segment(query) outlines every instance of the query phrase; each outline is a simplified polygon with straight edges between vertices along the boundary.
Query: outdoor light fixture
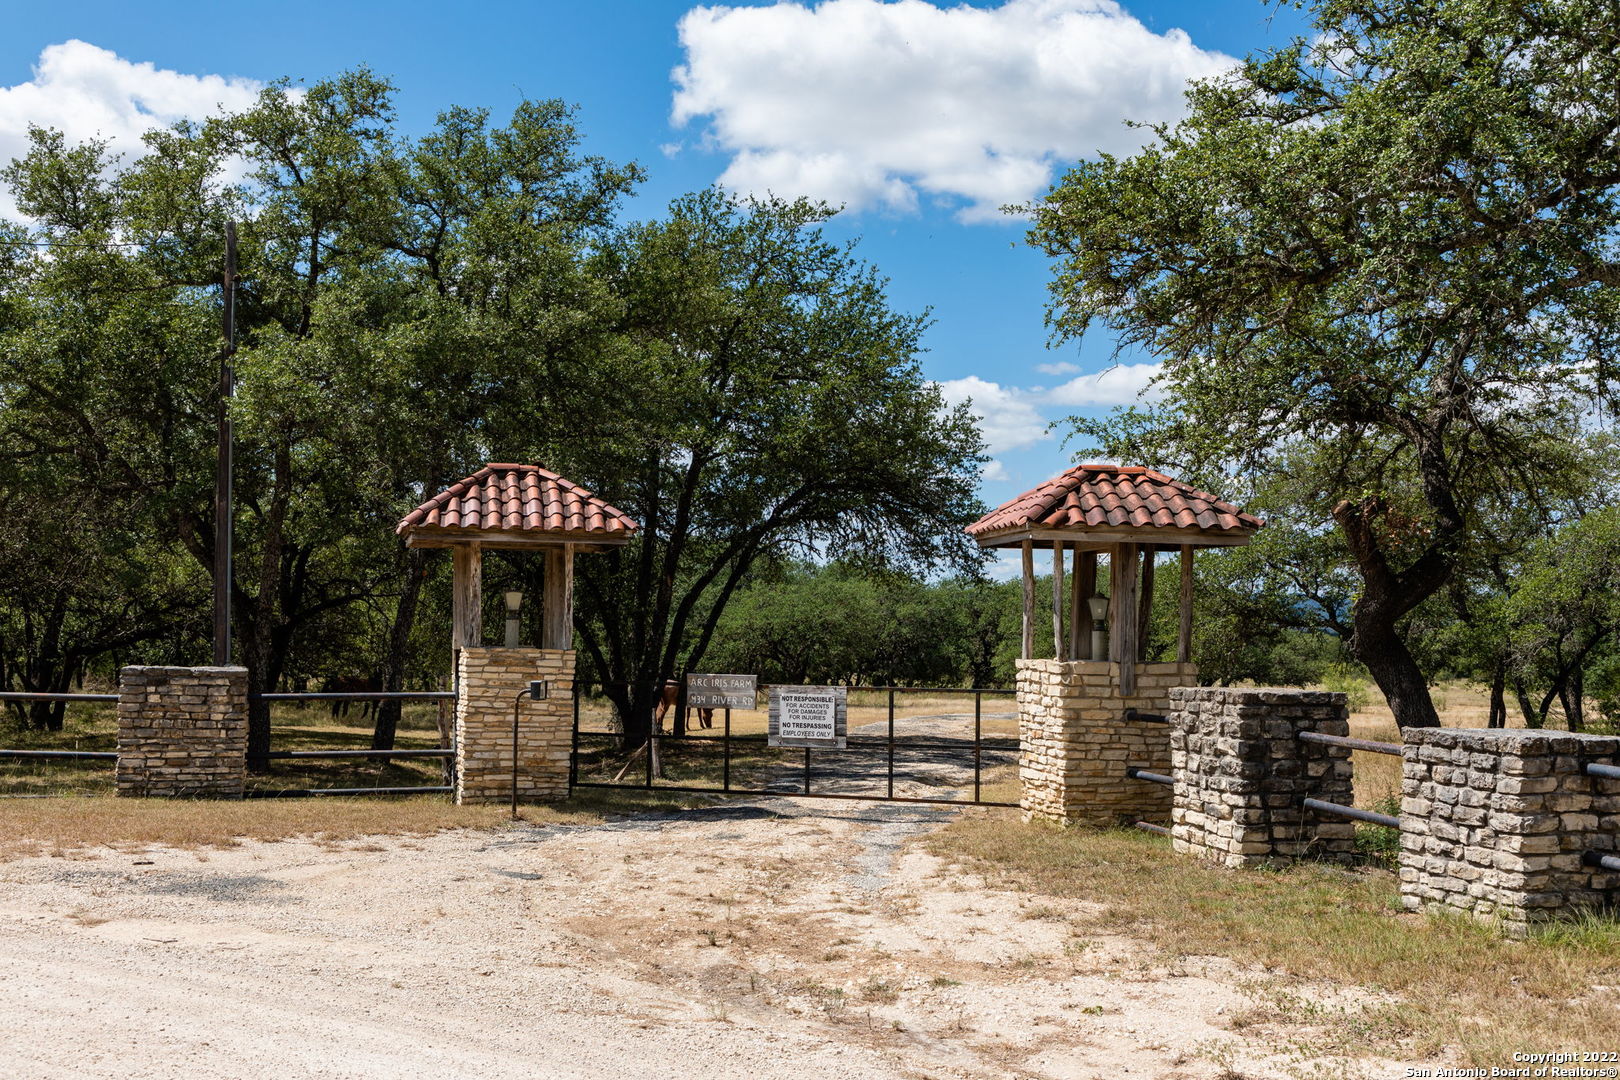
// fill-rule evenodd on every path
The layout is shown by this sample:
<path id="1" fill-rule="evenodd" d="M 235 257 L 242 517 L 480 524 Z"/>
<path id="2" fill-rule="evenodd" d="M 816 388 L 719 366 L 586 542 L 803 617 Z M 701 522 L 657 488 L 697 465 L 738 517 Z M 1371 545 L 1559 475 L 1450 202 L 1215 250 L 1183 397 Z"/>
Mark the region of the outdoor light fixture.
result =
<path id="1" fill-rule="evenodd" d="M 1103 627 L 1108 616 L 1110 602 L 1108 597 L 1097 595 L 1086 599 L 1093 618 L 1093 628 L 1091 636 L 1091 656 L 1093 660 L 1106 660 L 1109 656 L 1108 633 Z"/>
<path id="2" fill-rule="evenodd" d="M 521 591 L 507 591 L 503 593 L 506 612 L 504 647 L 510 649 L 519 647 L 519 618 L 523 595 Z"/>
<path id="3" fill-rule="evenodd" d="M 512 726 L 511 817 L 516 821 L 519 816 L 520 731 L 521 705 L 525 697 L 532 701 L 546 700 L 549 696 L 549 684 L 547 680 L 531 680 L 525 689 L 519 692 L 514 700 Z M 521 593 L 509 592 L 505 594 L 509 610 L 508 636 L 510 642 L 514 633 L 512 627 L 516 609 L 521 600 Z"/>

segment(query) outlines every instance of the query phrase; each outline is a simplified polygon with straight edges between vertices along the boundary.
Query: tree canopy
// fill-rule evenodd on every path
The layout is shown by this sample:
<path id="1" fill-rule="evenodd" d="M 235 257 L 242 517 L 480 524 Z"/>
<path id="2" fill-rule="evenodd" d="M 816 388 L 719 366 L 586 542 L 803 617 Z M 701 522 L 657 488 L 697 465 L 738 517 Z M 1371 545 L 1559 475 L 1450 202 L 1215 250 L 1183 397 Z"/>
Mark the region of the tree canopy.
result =
<path id="1" fill-rule="evenodd" d="M 1158 403 L 1077 426 L 1110 453 L 1197 476 L 1289 474 L 1299 493 L 1294 505 L 1318 526 L 1333 523 L 1358 582 L 1346 616 L 1349 648 L 1371 670 L 1403 725 L 1435 724 L 1436 715 L 1404 628 L 1413 611 L 1452 580 L 1486 516 L 1555 499 L 1589 482 L 1580 448 L 1614 378 L 1619 270 L 1615 253 L 1620 115 L 1612 94 L 1620 66 L 1613 12 L 1597 3 L 1326 0 L 1315 7 L 1317 37 L 1249 60 L 1231 74 L 1194 85 L 1183 122 L 1154 129 L 1155 140 L 1136 156 L 1081 162 L 1036 209 L 1030 240 L 1054 258 L 1051 317 L 1060 339 L 1101 326 L 1162 362 Z"/>
<path id="2" fill-rule="evenodd" d="M 700 656 L 726 601 L 756 559 L 812 550 L 901 567 L 938 558 L 972 562 L 959 526 L 975 514 L 980 442 L 963 410 L 948 410 L 916 362 L 926 317 L 893 311 L 877 271 L 818 232 L 830 209 L 803 202 L 745 202 L 708 190 L 675 201 L 663 218 L 635 222 L 623 210 L 643 171 L 584 154 L 572 110 L 558 101 L 524 101 L 504 125 L 478 109 L 450 108 L 420 137 L 397 132 L 389 84 L 362 69 L 300 89 L 272 85 L 250 109 L 152 133 L 132 159 L 43 130 L 2 176 L 27 218 L 0 233 L 0 682 L 57 691 L 91 666 L 138 658 L 191 663 L 207 656 L 215 371 L 222 348 L 218 286 L 224 222 L 240 221 L 236 430 L 235 638 L 253 690 L 343 674 L 375 674 L 387 690 L 446 671 L 447 635 L 420 617 L 445 609 L 446 568 L 393 536 L 393 523 L 426 497 L 491 460 L 533 460 L 563 472 L 643 520 L 644 530 L 631 550 L 582 562 L 577 616 L 589 674 L 643 688 Z M 268 711 L 255 709 L 252 751 L 265 751 Z M 385 709 L 378 745 L 393 737 Z"/>

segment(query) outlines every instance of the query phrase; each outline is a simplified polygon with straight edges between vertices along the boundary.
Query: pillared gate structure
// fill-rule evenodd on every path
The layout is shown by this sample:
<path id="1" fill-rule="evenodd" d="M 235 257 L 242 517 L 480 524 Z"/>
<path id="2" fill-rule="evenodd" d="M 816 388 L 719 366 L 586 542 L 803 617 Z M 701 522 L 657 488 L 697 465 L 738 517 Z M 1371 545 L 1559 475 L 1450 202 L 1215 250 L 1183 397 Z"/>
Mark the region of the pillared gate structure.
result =
<path id="1" fill-rule="evenodd" d="M 1015 548 L 1022 553 L 1023 606 L 1022 643 L 1017 669 L 1021 756 L 1022 806 L 1027 816 L 1094 825 L 1168 817 L 1170 792 L 1125 780 L 1126 766 L 1166 771 L 1170 760 L 1169 730 L 1137 719 L 1138 713 L 1160 718 L 1169 710 L 1171 687 L 1196 684 L 1197 671 L 1191 660 L 1194 552 L 1197 548 L 1244 546 L 1264 522 L 1229 503 L 1164 474 L 1139 466 L 1083 463 L 1002 504 L 966 529 L 983 548 Z M 1173 659 L 1157 660 L 1150 651 L 1149 633 L 1159 555 L 1178 555 L 1180 576 L 1178 629 Z M 1036 657 L 1036 550 L 1051 551 L 1051 658 Z M 1108 594 L 1099 595 L 1099 564 L 1107 559 Z"/>

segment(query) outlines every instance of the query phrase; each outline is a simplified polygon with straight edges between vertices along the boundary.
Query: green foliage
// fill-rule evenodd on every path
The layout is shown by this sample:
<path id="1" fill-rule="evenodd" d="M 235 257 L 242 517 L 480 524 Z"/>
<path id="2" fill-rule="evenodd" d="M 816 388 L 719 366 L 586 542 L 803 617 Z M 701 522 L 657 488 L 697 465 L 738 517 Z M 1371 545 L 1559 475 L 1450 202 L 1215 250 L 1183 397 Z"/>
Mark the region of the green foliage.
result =
<path id="1" fill-rule="evenodd" d="M 704 663 L 712 670 L 754 672 L 767 682 L 868 685 L 1010 686 L 1014 680 L 1014 662 L 1020 638 L 1021 588 L 1017 582 L 996 583 L 957 576 L 928 584 L 910 576 L 868 573 L 849 565 L 820 566 L 794 565 L 757 574 L 739 591 L 719 621 Z M 1051 649 L 1050 620 L 1037 649 Z"/>
<path id="2" fill-rule="evenodd" d="M 663 220 L 626 224 L 618 207 L 643 172 L 583 154 L 571 109 L 557 101 L 524 101 L 502 126 L 481 109 L 450 108 L 422 138 L 399 137 L 388 83 L 361 69 L 301 90 L 275 84 L 248 109 L 150 134 L 145 156 L 115 163 L 98 143 L 72 147 L 56 132 L 34 131 L 30 152 L 2 173 L 30 222 L 0 231 L 0 550 L 0 685 L 61 690 L 74 674 L 146 651 L 172 661 L 205 658 L 212 533 L 213 395 L 222 351 L 217 286 L 225 221 L 240 221 L 236 429 L 235 638 L 254 689 L 373 671 L 390 687 L 444 677 L 446 580 L 444 562 L 401 547 L 392 526 L 422 499 L 492 459 L 537 461 L 577 479 L 644 522 L 633 549 L 580 561 L 581 641 L 599 675 L 646 685 L 703 655 L 715 621 L 754 562 L 812 550 L 886 566 L 977 561 L 959 526 L 974 517 L 981 444 L 964 409 L 947 409 L 915 359 L 926 318 L 892 311 L 877 271 L 818 231 L 831 210 L 805 202 L 738 202 L 711 190 L 674 201 Z M 492 564 L 491 583 L 541 592 L 534 560 Z"/>
<path id="3" fill-rule="evenodd" d="M 1325 690 L 1345 693 L 1348 707 L 1352 713 L 1364 710 L 1371 701 L 1370 689 L 1364 670 L 1355 665 L 1341 662 L 1331 664 L 1321 675 L 1318 680 Z"/>
<path id="4" fill-rule="evenodd" d="M 1075 426 L 1110 454 L 1203 477 L 1234 469 L 1247 476 L 1288 475 L 1298 483 L 1303 523 L 1319 532 L 1333 524 L 1359 580 L 1345 635 L 1352 652 L 1372 669 L 1402 724 L 1435 722 L 1403 620 L 1452 580 L 1487 515 L 1581 489 L 1581 410 L 1608 394 L 1620 334 L 1614 162 L 1620 125 L 1611 90 L 1620 72 L 1613 11 L 1603 5 L 1431 0 L 1395 5 L 1336 0 L 1316 4 L 1316 35 L 1193 88 L 1187 117 L 1134 157 L 1081 162 L 1037 209 L 1031 240 L 1054 258 L 1052 318 L 1061 336 L 1078 336 L 1097 325 L 1163 361 L 1158 405 Z"/>
<path id="5" fill-rule="evenodd" d="M 1354 841 L 1356 853 L 1364 860 L 1392 870 L 1398 868 L 1401 845 L 1399 828 L 1362 823 L 1356 825 Z M 1400 812 L 1400 796 L 1388 795 L 1376 801 L 1369 809 L 1375 812 L 1398 816 Z"/>

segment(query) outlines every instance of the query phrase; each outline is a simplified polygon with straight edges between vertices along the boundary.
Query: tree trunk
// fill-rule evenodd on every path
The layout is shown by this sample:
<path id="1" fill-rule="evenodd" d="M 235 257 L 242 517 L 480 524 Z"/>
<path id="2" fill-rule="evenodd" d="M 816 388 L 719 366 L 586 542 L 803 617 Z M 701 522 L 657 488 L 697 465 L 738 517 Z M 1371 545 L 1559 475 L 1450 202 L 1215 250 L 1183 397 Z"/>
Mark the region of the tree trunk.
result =
<path id="1" fill-rule="evenodd" d="M 1351 634 L 1346 643 L 1352 655 L 1367 667 L 1384 694 L 1399 727 L 1440 727 L 1425 677 L 1397 629 L 1398 621 L 1446 584 L 1456 563 L 1448 545 L 1462 534 L 1456 515 L 1443 514 L 1423 555 L 1399 573 L 1391 567 L 1382 548 L 1377 523 L 1386 511 L 1381 499 L 1369 498 L 1356 502 L 1342 501 L 1332 510 L 1363 580 L 1363 592 L 1353 605 Z"/>
<path id="2" fill-rule="evenodd" d="M 1358 627 L 1350 642 L 1352 655 L 1366 666 L 1386 698 L 1400 728 L 1419 727 L 1440 727 L 1440 722 L 1430 695 L 1426 678 L 1402 639 L 1393 629 L 1364 632 Z"/>
<path id="3" fill-rule="evenodd" d="M 1540 718 L 1522 678 L 1516 676 L 1513 680 L 1516 700 L 1527 728 L 1534 729 L 1541 727 Z"/>
<path id="4" fill-rule="evenodd" d="M 404 549 L 405 583 L 397 605 L 384 660 L 382 689 L 387 692 L 403 691 L 409 642 L 419 601 L 421 587 L 426 574 L 426 550 L 418 548 Z M 403 704 L 397 700 L 385 700 L 378 703 L 371 745 L 372 750 L 394 749 Z"/>
<path id="5" fill-rule="evenodd" d="M 1569 674 L 1560 688 L 1559 695 L 1566 720 L 1566 728 L 1571 732 L 1584 732 L 1584 670 L 1577 665 Z"/>
<path id="6" fill-rule="evenodd" d="M 1506 661 L 1499 660 L 1495 665 L 1491 687 L 1488 728 L 1505 728 L 1506 724 L 1507 709 L 1505 697 L 1506 675 Z"/>

